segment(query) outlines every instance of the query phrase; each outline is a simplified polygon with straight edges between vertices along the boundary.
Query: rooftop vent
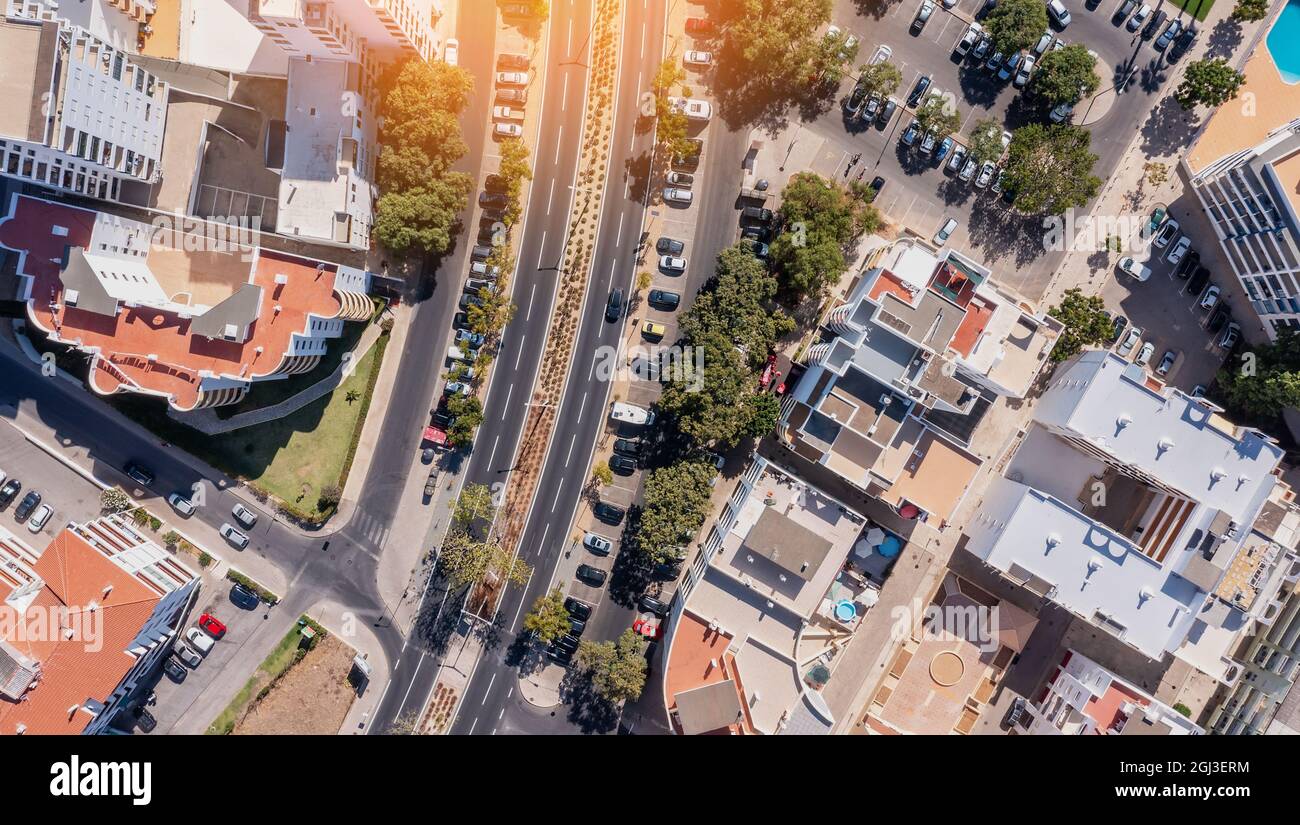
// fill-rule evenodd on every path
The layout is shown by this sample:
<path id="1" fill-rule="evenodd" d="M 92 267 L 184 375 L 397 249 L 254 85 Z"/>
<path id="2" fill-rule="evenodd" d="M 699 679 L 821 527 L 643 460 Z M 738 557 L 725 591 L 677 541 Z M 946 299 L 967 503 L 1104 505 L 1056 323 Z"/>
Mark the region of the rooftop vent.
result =
<path id="1" fill-rule="evenodd" d="M 285 285 L 288 281 L 288 276 L 283 273 L 277 273 L 274 280 L 276 284 L 281 285 Z"/>
<path id="2" fill-rule="evenodd" d="M 1123 429 L 1132 423 L 1132 417 L 1127 413 L 1121 413 L 1116 420 L 1116 427 L 1119 429 Z"/>

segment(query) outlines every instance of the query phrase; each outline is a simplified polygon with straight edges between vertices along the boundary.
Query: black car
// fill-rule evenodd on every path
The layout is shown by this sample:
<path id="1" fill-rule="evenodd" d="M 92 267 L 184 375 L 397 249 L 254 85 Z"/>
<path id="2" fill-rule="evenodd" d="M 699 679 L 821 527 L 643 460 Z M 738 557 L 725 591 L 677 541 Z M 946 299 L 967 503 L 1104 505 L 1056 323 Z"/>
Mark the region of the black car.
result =
<path id="1" fill-rule="evenodd" d="M 658 289 L 654 289 L 649 292 L 648 300 L 651 305 L 657 306 L 671 311 L 677 309 L 680 303 L 680 295 L 674 292 Z"/>
<path id="2" fill-rule="evenodd" d="M 568 634 L 556 640 L 554 644 L 559 648 L 571 651 L 576 651 L 580 644 L 580 640 L 573 634 Z"/>
<path id="3" fill-rule="evenodd" d="M 619 438 L 614 441 L 613 448 L 616 453 L 621 453 L 634 456 L 640 455 L 643 448 L 642 441 L 631 439 Z"/>
<path id="4" fill-rule="evenodd" d="M 593 508 L 593 512 L 597 518 L 606 523 L 613 524 L 617 524 L 621 523 L 625 516 L 625 510 L 615 505 L 601 501 L 596 504 Z"/>
<path id="5" fill-rule="evenodd" d="M 624 303 L 623 294 L 621 289 L 614 289 L 610 294 L 607 303 L 607 307 L 605 315 L 607 321 L 611 323 L 617 323 L 622 317 L 624 309 Z"/>
<path id="6" fill-rule="evenodd" d="M 484 187 L 488 192 L 503 193 L 507 191 L 507 184 L 504 178 L 497 174 L 488 174 L 485 178 L 484 183 Z"/>
<path id="7" fill-rule="evenodd" d="M 773 216 L 772 210 L 763 207 L 748 206 L 743 208 L 741 212 L 741 217 L 742 221 L 749 221 L 765 225 L 770 224 Z"/>
<path id="8" fill-rule="evenodd" d="M 237 606 L 246 610 L 255 610 L 260 603 L 260 598 L 256 593 L 246 586 L 240 583 L 234 583 L 230 592 L 230 600 Z"/>
<path id="9" fill-rule="evenodd" d="M 881 176 L 875 176 L 871 182 L 869 187 L 872 193 L 871 197 L 873 199 L 878 196 L 885 186 L 886 184 L 886 179 Z"/>
<path id="10" fill-rule="evenodd" d="M 137 706 L 133 712 L 138 728 L 145 733 L 150 733 L 156 728 L 157 722 L 154 716 L 143 706 Z"/>
<path id="11" fill-rule="evenodd" d="M 41 502 L 41 494 L 37 491 L 31 489 L 24 497 L 15 509 L 14 516 L 17 521 L 24 521 L 29 517 L 31 513 Z"/>
<path id="12" fill-rule="evenodd" d="M 530 62 L 527 55 L 516 53 L 504 53 L 498 56 L 497 63 L 498 67 L 504 69 L 525 69 L 529 68 Z"/>
<path id="13" fill-rule="evenodd" d="M 1226 304 L 1221 303 L 1211 315 L 1207 323 L 1207 328 L 1209 332 L 1214 333 L 1218 332 L 1230 318 L 1231 311 Z"/>
<path id="14" fill-rule="evenodd" d="M 676 579 L 680 573 L 681 567 L 680 562 L 674 561 L 658 563 L 652 572 L 653 577 L 658 580 L 667 581 Z"/>
<path id="15" fill-rule="evenodd" d="M 669 606 L 665 603 L 657 599 L 650 596 L 643 596 L 639 602 L 640 608 L 660 616 L 666 616 L 669 611 Z"/>
<path id="16" fill-rule="evenodd" d="M 547 650 L 547 656 L 559 664 L 566 665 L 570 662 L 573 656 L 573 652 L 551 645 Z"/>
<path id="17" fill-rule="evenodd" d="M 931 84 L 931 78 L 928 76 L 921 76 L 917 81 L 909 95 L 907 101 L 909 107 L 916 107 L 920 102 Z"/>
<path id="18" fill-rule="evenodd" d="M 755 240 L 759 242 L 766 243 L 770 241 L 772 236 L 770 228 L 766 226 L 750 225 L 743 228 L 741 233 L 743 238 Z"/>
<path id="19" fill-rule="evenodd" d="M 144 487 L 150 487 L 154 484 L 155 477 L 153 473 L 142 465 L 135 462 L 131 462 L 126 465 L 124 469 L 127 476 L 137 483 Z"/>
<path id="20" fill-rule="evenodd" d="M 481 207 L 488 208 L 503 208 L 507 206 L 509 202 L 508 196 L 502 192 L 482 191 L 478 197 L 478 202 Z"/>
<path id="21" fill-rule="evenodd" d="M 167 676 L 177 683 L 183 682 L 188 674 L 188 670 L 173 656 L 168 656 L 164 661 L 162 667 Z"/>
<path id="22" fill-rule="evenodd" d="M 1208 282 L 1211 276 L 1210 270 L 1203 266 L 1198 266 L 1195 272 L 1191 277 L 1187 285 L 1187 292 L 1191 295 L 1199 295 Z"/>
<path id="23" fill-rule="evenodd" d="M 666 237 L 660 237 L 656 243 L 656 252 L 662 255 L 680 256 L 684 251 L 684 244 L 682 241 Z"/>
<path id="24" fill-rule="evenodd" d="M 8 506 L 14 499 L 22 489 L 22 484 L 17 478 L 10 478 L 0 489 L 0 508 Z"/>
<path id="25" fill-rule="evenodd" d="M 1010 728 L 1016 726 L 1021 720 L 1024 714 L 1026 706 L 1026 700 L 1021 697 L 1016 697 L 1012 703 L 1003 721 L 1004 728 Z"/>
<path id="26" fill-rule="evenodd" d="M 1167 20 L 1169 15 L 1164 11 L 1158 11 L 1152 15 L 1150 20 L 1143 29 L 1141 35 L 1141 39 L 1145 41 L 1150 40 L 1160 29 Z"/>
<path id="27" fill-rule="evenodd" d="M 638 462 L 634 459 L 628 456 L 620 454 L 613 454 L 609 460 L 609 466 L 614 472 L 626 475 L 629 475 L 638 469 Z"/>
<path id="28" fill-rule="evenodd" d="M 876 120 L 879 127 L 884 128 L 891 120 L 897 108 L 897 104 L 891 96 L 886 102 Z"/>
<path id="29" fill-rule="evenodd" d="M 567 597 L 564 603 L 567 612 L 573 617 L 584 621 L 590 618 L 592 610 L 591 606 L 572 597 Z"/>
<path id="30" fill-rule="evenodd" d="M 1120 337 L 1128 324 L 1127 317 L 1120 315 L 1116 315 L 1112 321 L 1112 331 L 1109 343 L 1113 345 Z"/>
<path id="31" fill-rule="evenodd" d="M 586 623 L 585 621 L 570 617 L 569 621 L 570 625 L 570 632 L 572 636 L 579 637 L 581 636 L 585 629 Z"/>
<path id="32" fill-rule="evenodd" d="M 1200 255 L 1198 251 L 1194 250 L 1190 250 L 1179 263 L 1175 269 L 1174 274 L 1181 279 L 1186 279 L 1195 271 L 1200 261 Z"/>
<path id="33" fill-rule="evenodd" d="M 1175 41 L 1173 45 L 1165 52 L 1170 63 L 1176 62 L 1191 46 L 1195 40 L 1198 30 L 1193 26 L 1189 26 Z"/>
<path id="34" fill-rule="evenodd" d="M 1112 18 L 1112 22 L 1118 23 L 1126 20 L 1133 11 L 1137 8 L 1138 0 L 1125 0 L 1116 11 Z"/>
<path id="35" fill-rule="evenodd" d="M 593 586 L 599 587 L 604 584 L 607 575 L 605 571 L 586 564 L 579 564 L 576 571 L 577 578 Z"/>

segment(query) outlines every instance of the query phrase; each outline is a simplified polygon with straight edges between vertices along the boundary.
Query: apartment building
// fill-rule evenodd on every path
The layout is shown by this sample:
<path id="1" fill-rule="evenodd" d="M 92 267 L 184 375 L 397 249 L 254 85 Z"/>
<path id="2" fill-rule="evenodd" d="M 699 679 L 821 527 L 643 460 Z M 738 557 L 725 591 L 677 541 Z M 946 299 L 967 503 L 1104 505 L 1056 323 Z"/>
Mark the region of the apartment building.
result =
<path id="1" fill-rule="evenodd" d="M 1260 431 L 1231 424 L 1214 404 L 1166 386 L 1112 353 L 1088 350 L 1064 364 L 1036 406 L 1034 417 L 1000 476 L 991 482 L 966 530 L 967 550 L 1007 579 L 1063 607 L 1151 659 L 1176 656 L 1224 685 L 1236 682 L 1243 671 L 1233 652 L 1252 627 L 1274 622 L 1281 613 L 1280 589 L 1293 567 L 1294 550 L 1268 538 L 1261 519 L 1271 505 L 1289 513 L 1294 511 L 1293 493 L 1278 477 L 1282 448 Z"/>
<path id="2" fill-rule="evenodd" d="M 1052 350 L 1061 328 L 1056 321 L 1031 315 L 1023 302 L 993 285 L 988 270 L 952 250 L 937 254 L 918 242 L 903 240 L 875 253 L 845 301 L 829 313 L 825 325 L 832 337 L 809 348 L 805 370 L 785 400 L 777 437 L 803 459 L 822 465 L 857 488 L 888 503 L 904 518 L 941 523 L 952 517 L 980 466 L 979 460 L 967 449 L 973 430 L 997 396 L 1022 397 Z"/>
<path id="3" fill-rule="evenodd" d="M 165 399 L 173 408 L 184 411 L 239 402 L 255 382 L 280 379 L 313 369 L 325 353 L 330 340 L 340 337 L 346 323 L 366 321 L 374 310 L 367 292 L 371 275 L 363 270 L 274 252 L 248 244 L 226 226 L 205 224 L 202 233 L 149 224 L 15 194 L 0 225 L 0 245 L 19 254 L 20 299 L 27 302 L 29 326 L 53 342 L 92 354 L 88 384 L 97 393 L 135 392 Z"/>
<path id="4" fill-rule="evenodd" d="M 1205 732 L 1183 714 L 1153 698 L 1144 691 L 1071 649 L 1065 653 L 1037 700 L 1028 707 L 1029 715 L 1028 734 L 1035 735 L 1199 735 Z"/>
<path id="5" fill-rule="evenodd" d="M 71 2 L 56 0 L 8 0 L 6 4 L 7 14 L 12 17 L 22 17 L 35 20 L 52 20 L 57 18 L 87 31 L 94 37 L 119 50 L 136 53 L 143 29 L 147 29 L 149 20 L 156 11 L 156 0 L 75 0 Z"/>
<path id="6" fill-rule="evenodd" d="M 130 702 L 167 656 L 200 587 L 195 575 L 118 514 L 79 524 L 68 524 L 40 555 L 0 526 L 0 608 L 7 620 L 0 623 L 0 734 L 96 734 L 106 732 L 117 711 Z"/>
<path id="7" fill-rule="evenodd" d="M 78 26 L 56 19 L 33 19 L 11 16 L 0 22 L 0 49 L 7 63 L 0 84 L 9 103 L 0 114 L 0 172 L 9 177 L 100 200 L 117 201 L 125 182 L 151 183 L 159 179 L 169 86 L 133 61 L 126 51 L 112 46 Z"/>
<path id="8" fill-rule="evenodd" d="M 443 12 L 443 0 L 336 0 L 332 2 L 311 2 L 307 0 L 248 0 L 247 17 L 254 26 L 290 55 L 295 57 L 330 58 L 362 61 L 365 48 L 431 61 L 437 58 L 439 50 L 433 28 Z"/>

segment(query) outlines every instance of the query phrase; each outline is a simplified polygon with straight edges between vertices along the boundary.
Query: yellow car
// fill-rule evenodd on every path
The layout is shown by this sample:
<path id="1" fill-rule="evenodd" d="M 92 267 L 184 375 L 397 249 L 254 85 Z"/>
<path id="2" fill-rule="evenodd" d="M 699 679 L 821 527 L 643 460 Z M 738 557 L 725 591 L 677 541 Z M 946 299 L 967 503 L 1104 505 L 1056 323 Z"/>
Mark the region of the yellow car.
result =
<path id="1" fill-rule="evenodd" d="M 662 338 L 666 333 L 666 327 L 662 324 L 649 321 L 646 321 L 642 328 L 642 333 L 644 337 L 651 338 Z"/>

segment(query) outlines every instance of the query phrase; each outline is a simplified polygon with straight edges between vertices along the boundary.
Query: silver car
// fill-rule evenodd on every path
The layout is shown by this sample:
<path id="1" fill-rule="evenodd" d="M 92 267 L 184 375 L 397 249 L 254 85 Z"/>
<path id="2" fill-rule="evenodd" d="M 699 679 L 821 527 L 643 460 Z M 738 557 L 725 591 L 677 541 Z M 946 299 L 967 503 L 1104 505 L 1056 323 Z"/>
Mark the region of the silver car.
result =
<path id="1" fill-rule="evenodd" d="M 233 546 L 241 550 L 246 548 L 249 542 L 249 537 L 238 530 L 228 522 L 223 524 L 218 533 L 229 543 Z"/>

